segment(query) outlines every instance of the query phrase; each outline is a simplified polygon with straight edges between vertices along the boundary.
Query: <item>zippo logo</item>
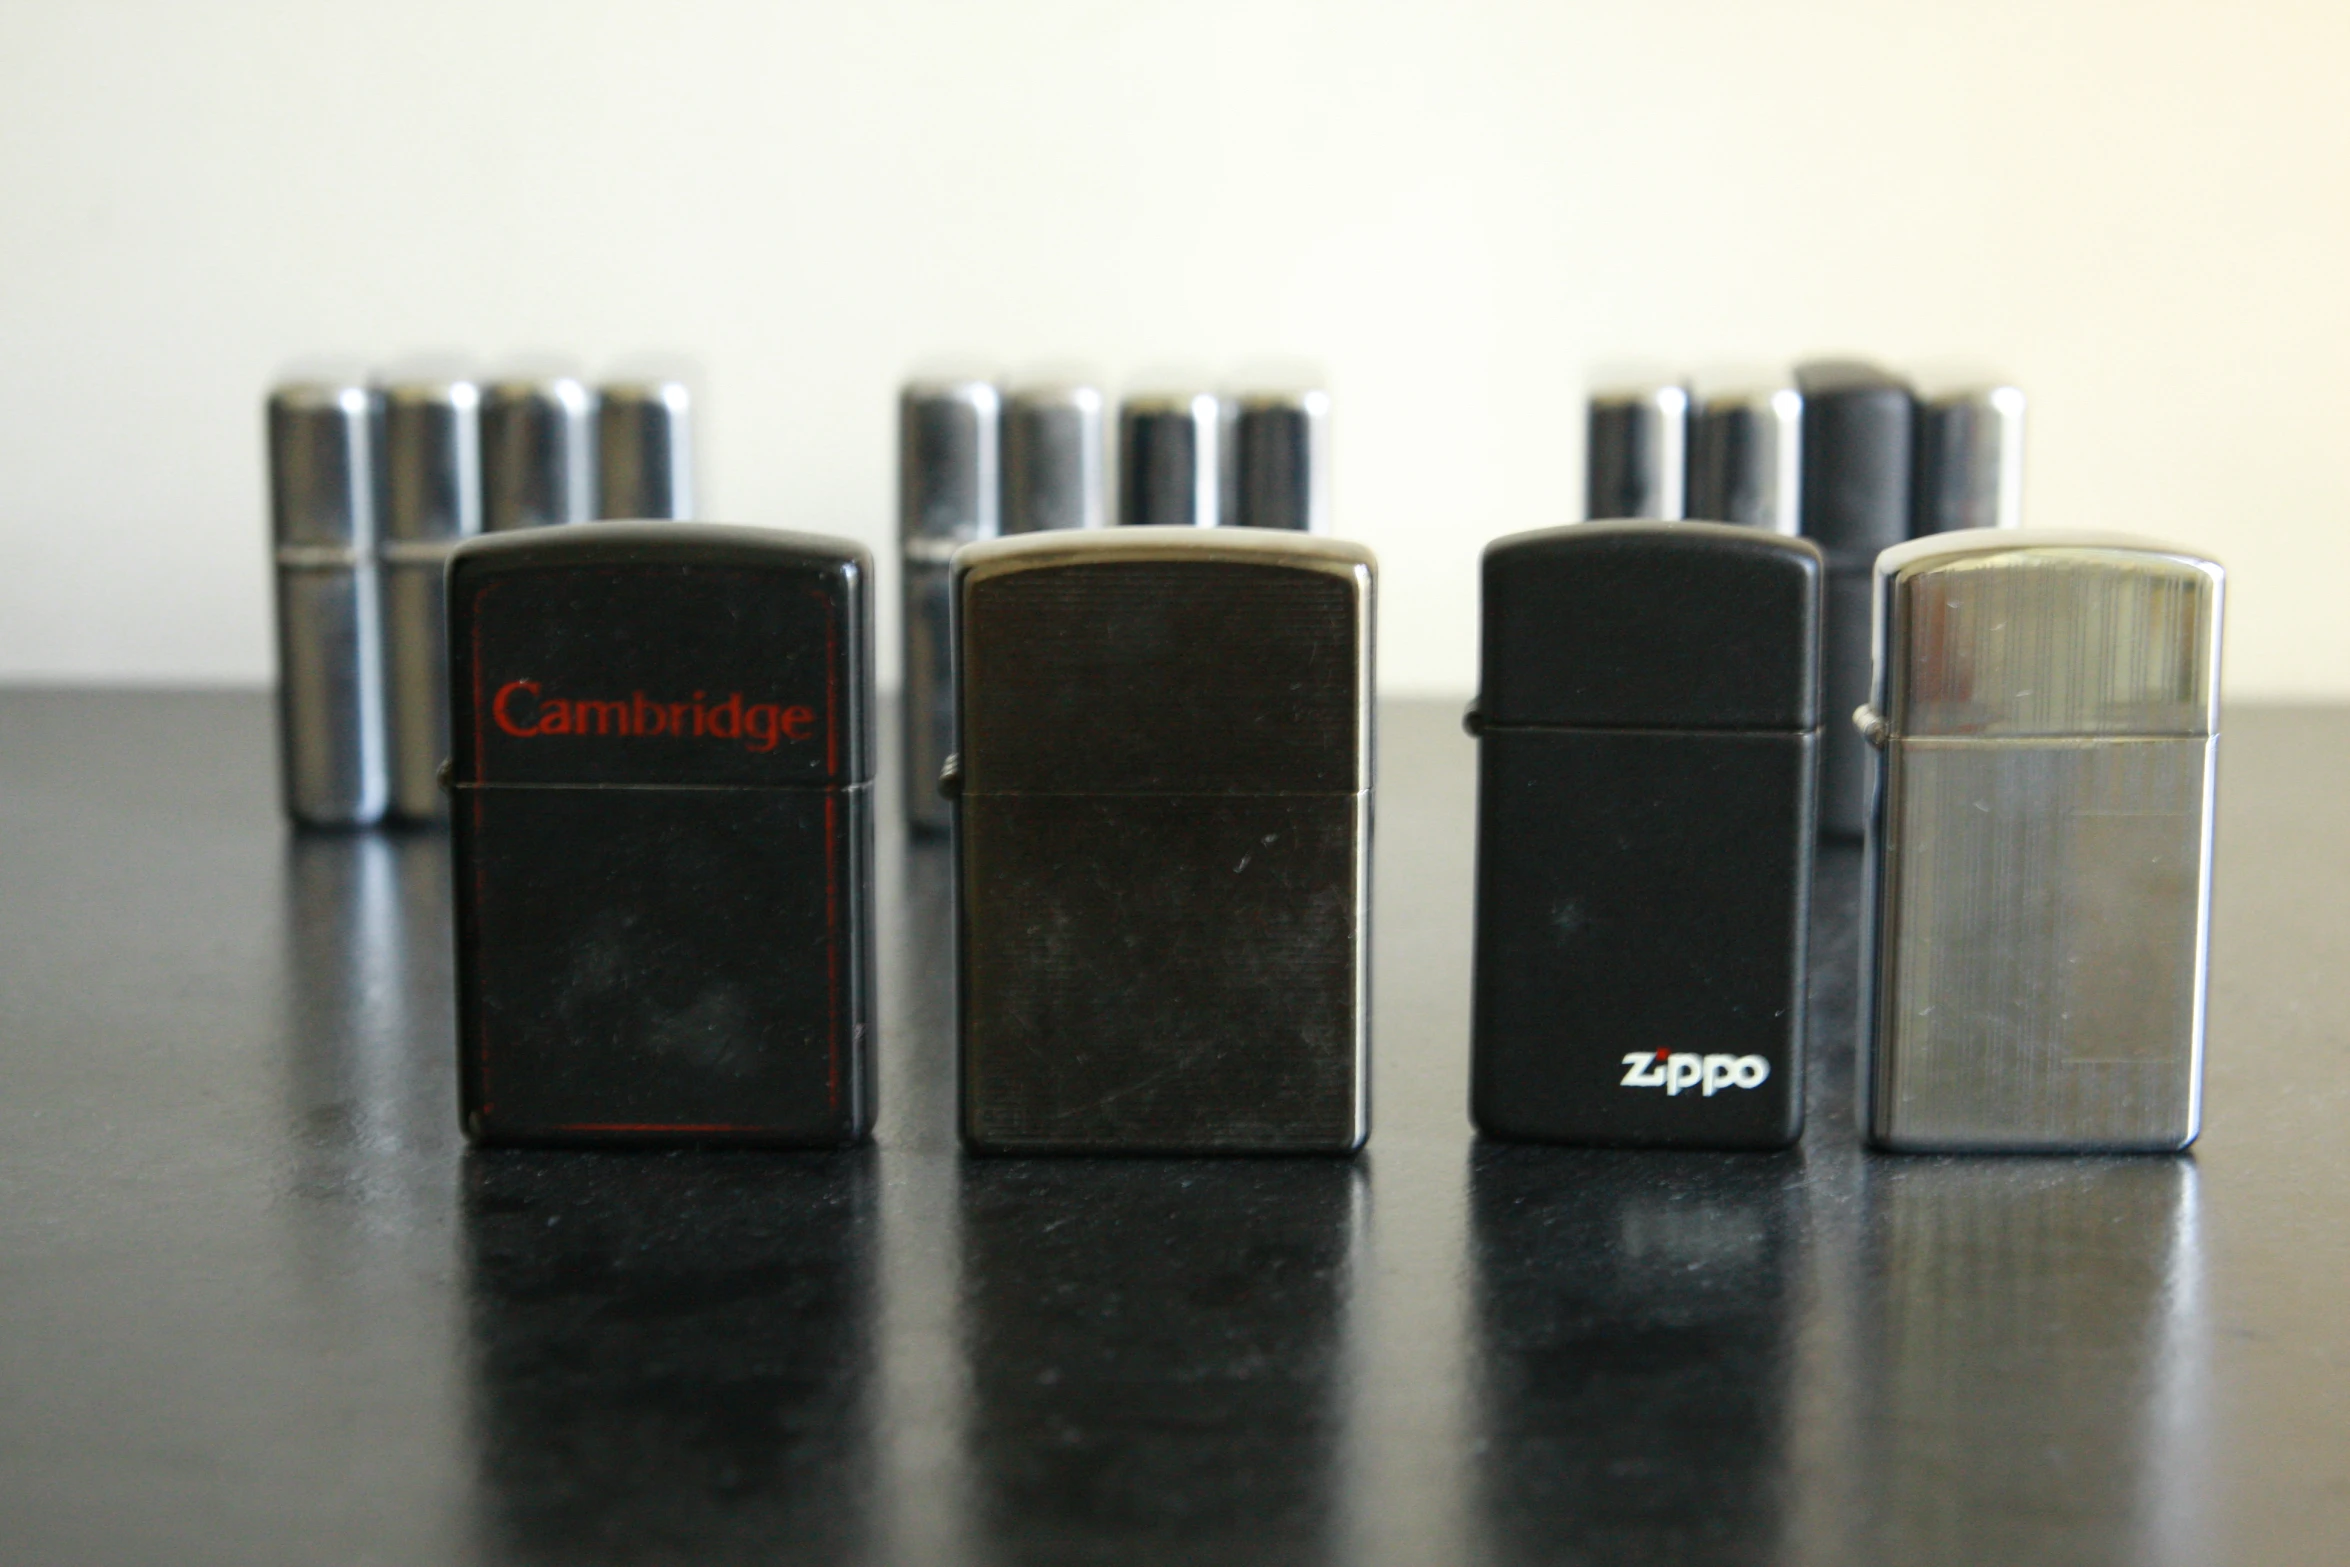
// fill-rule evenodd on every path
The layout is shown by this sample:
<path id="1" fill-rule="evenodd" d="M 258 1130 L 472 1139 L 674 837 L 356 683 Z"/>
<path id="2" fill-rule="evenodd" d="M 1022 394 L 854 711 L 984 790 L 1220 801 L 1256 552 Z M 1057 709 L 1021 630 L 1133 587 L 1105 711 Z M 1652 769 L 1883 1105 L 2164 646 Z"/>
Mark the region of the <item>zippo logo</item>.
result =
<path id="1" fill-rule="evenodd" d="M 1625 1054 L 1622 1059 L 1627 1069 L 1620 1086 L 1642 1088 L 1662 1087 L 1670 1097 L 1685 1089 L 1700 1087 L 1705 1098 L 1728 1088 L 1751 1089 L 1759 1086 L 1770 1077 L 1770 1061 L 1758 1055 L 1701 1054 L 1660 1049 L 1652 1053 Z"/>

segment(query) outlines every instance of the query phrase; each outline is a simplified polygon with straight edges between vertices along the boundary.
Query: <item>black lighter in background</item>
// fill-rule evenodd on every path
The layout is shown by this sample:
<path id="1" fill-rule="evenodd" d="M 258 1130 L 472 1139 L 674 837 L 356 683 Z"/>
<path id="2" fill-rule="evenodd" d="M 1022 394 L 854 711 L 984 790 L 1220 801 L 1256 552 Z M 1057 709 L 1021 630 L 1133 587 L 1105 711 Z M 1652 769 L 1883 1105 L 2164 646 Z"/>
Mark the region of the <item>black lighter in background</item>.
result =
<path id="1" fill-rule="evenodd" d="M 873 1117 L 869 558 L 855 543 L 763 529 L 617 522 L 477 538 L 455 552 L 449 582 L 460 1081 L 465 1130 L 477 1142 L 732 1143 L 828 1147 L 861 1140 Z"/>
<path id="2" fill-rule="evenodd" d="M 1870 765 L 1867 746 L 1843 718 L 1867 700 L 1870 674 L 1870 576 L 1878 552 L 1907 540 L 1912 528 L 1916 401 L 1909 384 L 1872 365 L 1850 361 L 1816 361 L 1796 367 L 1796 382 L 1803 399 L 1802 535 L 1819 546 L 1827 562 L 1821 669 L 1823 710 L 1838 720 L 1827 726 L 1820 774 L 1819 819 L 1822 834 L 1851 840 L 1862 836 L 1868 808 Z"/>
<path id="3" fill-rule="evenodd" d="M 1965 377 L 1931 381 L 1921 378 L 1911 534 L 1915 537 L 1963 529 L 2018 528 L 2022 523 L 2025 396 L 2018 386 L 1990 377 Z"/>
<path id="4" fill-rule="evenodd" d="M 1803 398 L 1786 376 L 1749 375 L 1697 377 L 1690 394 L 1686 507 L 1687 519 L 1732 523 L 1784 534 L 1798 534 L 1801 522 Z"/>
<path id="5" fill-rule="evenodd" d="M 900 708 L 904 783 L 902 801 L 906 823 L 915 832 L 944 833 L 950 823 L 951 809 L 938 791 L 938 778 L 954 747 L 953 645 L 950 609 L 952 556 L 961 545 L 997 535 L 999 524 L 1002 396 L 994 381 L 980 376 L 942 375 L 911 379 L 901 390 L 899 406 L 899 520 L 903 649 Z"/>
<path id="6" fill-rule="evenodd" d="M 1191 384 L 1173 383 L 1129 391 L 1120 404 L 1118 426 L 1118 521 L 1120 525 L 1214 527 L 1226 521 L 1227 492 L 1224 449 L 1228 435 L 1225 402 L 1215 393 Z"/>
<path id="7" fill-rule="evenodd" d="M 1673 520 L 1685 515 L 1690 403 L 1689 389 L 1678 380 L 1655 378 L 1617 378 L 1603 381 L 1590 392 L 1587 408 L 1586 475 L 1586 517 Z"/>
<path id="8" fill-rule="evenodd" d="M 1618 1145 L 1774 1148 L 1791 1144 L 1802 1128 L 1806 961 L 1819 729 L 1820 553 L 1807 542 L 1725 524 L 1624 522 L 1578 524 L 1499 539 L 1484 552 L 1481 692 L 1470 723 L 1480 742 L 1471 1114 L 1482 1132 L 1501 1138 Z"/>
<path id="9" fill-rule="evenodd" d="M 1249 385 L 1226 398 L 1230 480 L 1224 519 L 1230 525 L 1324 534 L 1330 530 L 1330 395 L 1317 385 Z"/>
<path id="10" fill-rule="evenodd" d="M 990 1152 L 1352 1152 L 1367 1136 L 1369 839 L 1371 826 L 1373 559 L 1362 547 L 1271 530 L 1174 527 L 1037 535 L 969 546 L 955 557 L 959 742 L 956 789 L 961 1114 L 966 1144 Z"/>

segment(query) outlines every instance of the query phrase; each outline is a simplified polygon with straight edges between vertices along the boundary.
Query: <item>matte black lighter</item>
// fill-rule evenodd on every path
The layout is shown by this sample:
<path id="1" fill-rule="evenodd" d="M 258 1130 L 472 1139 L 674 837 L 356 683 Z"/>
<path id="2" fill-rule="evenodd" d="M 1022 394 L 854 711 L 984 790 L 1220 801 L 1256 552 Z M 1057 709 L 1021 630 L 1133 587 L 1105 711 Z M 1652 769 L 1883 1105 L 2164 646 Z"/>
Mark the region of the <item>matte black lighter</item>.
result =
<path id="1" fill-rule="evenodd" d="M 1823 560 L 1811 543 L 1750 528 L 1708 523 L 1623 521 L 1572 525 L 1502 538 L 1484 552 L 1481 694 L 1469 721 L 1480 740 L 1471 1113 L 1481 1132 L 1499 1138 L 1619 1145 L 1779 1148 L 1802 1129 L 1806 953 L 1821 723 L 1818 674 Z"/>
<path id="2" fill-rule="evenodd" d="M 460 1077 L 465 1130 L 475 1141 L 842 1145 L 862 1140 L 873 1122 L 870 557 L 851 542 L 771 530 L 678 523 L 618 523 L 479 537 L 451 556 L 449 600 Z"/>
<path id="3" fill-rule="evenodd" d="M 956 800 L 961 1118 L 969 1147 L 1000 1152 L 1353 1152 L 1368 1134 L 1368 840 L 1371 829 L 1373 557 L 1360 546 L 1295 533 L 1182 526 L 1039 534 L 969 545 L 955 556 L 959 759 L 949 776 Z"/>

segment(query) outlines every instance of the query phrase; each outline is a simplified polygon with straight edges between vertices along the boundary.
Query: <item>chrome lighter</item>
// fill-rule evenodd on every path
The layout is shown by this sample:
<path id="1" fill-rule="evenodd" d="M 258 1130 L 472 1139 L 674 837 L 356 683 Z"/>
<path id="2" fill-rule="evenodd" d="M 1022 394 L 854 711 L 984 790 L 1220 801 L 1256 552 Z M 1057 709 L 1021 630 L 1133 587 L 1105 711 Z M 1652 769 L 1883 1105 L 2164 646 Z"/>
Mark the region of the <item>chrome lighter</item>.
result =
<path id="1" fill-rule="evenodd" d="M 517 370 L 486 385 L 481 411 L 485 529 L 492 532 L 589 520 L 597 515 L 594 491 L 596 472 L 595 395 L 574 375 L 554 370 Z"/>
<path id="2" fill-rule="evenodd" d="M 446 799 L 437 775 L 449 752 L 445 594 L 446 559 L 459 542 L 481 531 L 480 386 L 454 363 L 424 361 L 393 369 L 379 380 L 385 408 L 386 503 L 380 552 L 392 812 L 412 822 L 446 819 Z"/>
<path id="3" fill-rule="evenodd" d="M 681 378 L 655 375 L 605 381 L 596 392 L 596 516 L 606 519 L 674 520 L 691 518 L 695 511 L 690 389 Z"/>
<path id="4" fill-rule="evenodd" d="M 1888 1149 L 2175 1150 L 2198 1133 L 2205 1009 L 2223 570 L 2212 560 L 2119 535 L 1967 530 L 1886 551 L 1874 568 L 1876 664 L 1871 703 L 1854 717 L 1876 747 L 1862 964 L 1863 1113 L 1869 1138 Z"/>
<path id="5" fill-rule="evenodd" d="M 1779 534 L 1796 534 L 1801 524 L 1802 395 L 1786 377 L 1697 381 L 1690 396 L 1685 517 L 1755 527 Z"/>
<path id="6" fill-rule="evenodd" d="M 1870 665 L 1870 572 L 1879 552 L 1910 537 L 1916 401 L 1908 384 L 1870 364 L 1851 361 L 1815 361 L 1798 366 L 1794 376 L 1803 400 L 1801 532 L 1822 549 L 1827 565 L 1822 651 L 1822 709 L 1832 715 L 1848 714 L 1867 697 Z M 1831 722 L 1824 741 L 1819 796 L 1821 833 L 1842 839 L 1860 838 L 1867 818 L 1869 764 L 1865 742 L 1842 722 Z"/>
<path id="7" fill-rule="evenodd" d="M 1119 410 L 1119 523 L 1130 526 L 1215 526 L 1224 520 L 1224 405 L 1215 393 L 1184 386 L 1129 392 Z"/>
<path id="8" fill-rule="evenodd" d="M 1590 392 L 1587 414 L 1586 477 L 1586 518 L 1676 520 L 1685 515 L 1689 402 L 1689 390 L 1676 380 L 1635 380 L 1606 383 Z"/>
<path id="9" fill-rule="evenodd" d="M 956 792 L 961 1124 L 971 1148 L 1005 1152 L 1351 1152 L 1367 1135 L 1369 850 L 1372 776 L 1373 556 L 1360 546 L 1270 531 L 1160 527 L 1042 535 L 969 545 L 955 559 L 960 757 L 949 783 Z"/>
<path id="10" fill-rule="evenodd" d="M 950 807 L 937 790 L 942 768 L 954 749 L 953 644 L 951 621 L 951 558 L 960 546 L 998 533 L 1001 394 L 993 381 L 965 375 L 914 379 L 901 390 L 899 415 L 899 500 L 904 632 L 901 715 L 905 818 L 915 832 L 945 832 L 951 819 Z"/>
<path id="11" fill-rule="evenodd" d="M 1106 523 L 1108 502 L 1105 397 L 1100 387 L 1083 378 L 1026 378 L 1013 381 L 1003 394 L 1001 440 L 1001 532 L 1008 534 L 1100 527 Z"/>
<path id="12" fill-rule="evenodd" d="M 1229 398 L 1228 428 L 1231 472 L 1229 524 L 1310 533 L 1329 532 L 1330 396 L 1318 386 L 1248 387 Z"/>
<path id="13" fill-rule="evenodd" d="M 282 381 L 269 395 L 266 412 L 277 601 L 280 752 L 285 809 L 300 824 L 324 826 L 366 825 L 380 819 L 388 800 L 383 720 L 379 611 L 373 554 L 381 505 L 382 400 L 360 375 L 332 372 Z"/>
<path id="14" fill-rule="evenodd" d="M 2023 487 L 2023 442 L 2026 399 L 2020 388 L 1992 381 L 1924 387 L 1919 404 L 1912 534 L 1918 536 L 1969 528 L 2015 528 L 2021 526 Z"/>

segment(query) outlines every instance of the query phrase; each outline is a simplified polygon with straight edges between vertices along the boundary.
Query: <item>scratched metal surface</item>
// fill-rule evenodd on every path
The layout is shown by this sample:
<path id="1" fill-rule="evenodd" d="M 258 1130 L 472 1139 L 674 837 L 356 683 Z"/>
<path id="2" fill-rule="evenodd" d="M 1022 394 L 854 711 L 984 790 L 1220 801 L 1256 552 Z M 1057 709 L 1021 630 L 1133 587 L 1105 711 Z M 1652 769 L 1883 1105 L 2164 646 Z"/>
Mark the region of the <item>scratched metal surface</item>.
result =
<path id="1" fill-rule="evenodd" d="M 296 838 L 275 819 L 267 704 L 258 696 L 0 693 L 0 1560 L 85 1563 L 1106 1562 L 2321 1562 L 2350 1531 L 2350 822 L 2350 712 L 2236 711 L 2224 742 L 2209 1120 L 2189 1161 L 1864 1157 L 1850 1127 L 1851 851 L 1827 856 L 1817 950 L 1814 1115 L 1801 1150 L 1781 1156 L 1668 1156 L 1477 1148 L 1464 1124 L 1470 751 L 1448 703 L 1385 710 L 1378 822 L 1375 1105 L 1371 1149 L 1360 1161 L 970 1161 L 953 1148 L 941 856 L 883 836 L 884 1105 L 878 1145 L 854 1156 L 466 1154 L 455 1131 L 444 850 L 434 835 Z"/>

